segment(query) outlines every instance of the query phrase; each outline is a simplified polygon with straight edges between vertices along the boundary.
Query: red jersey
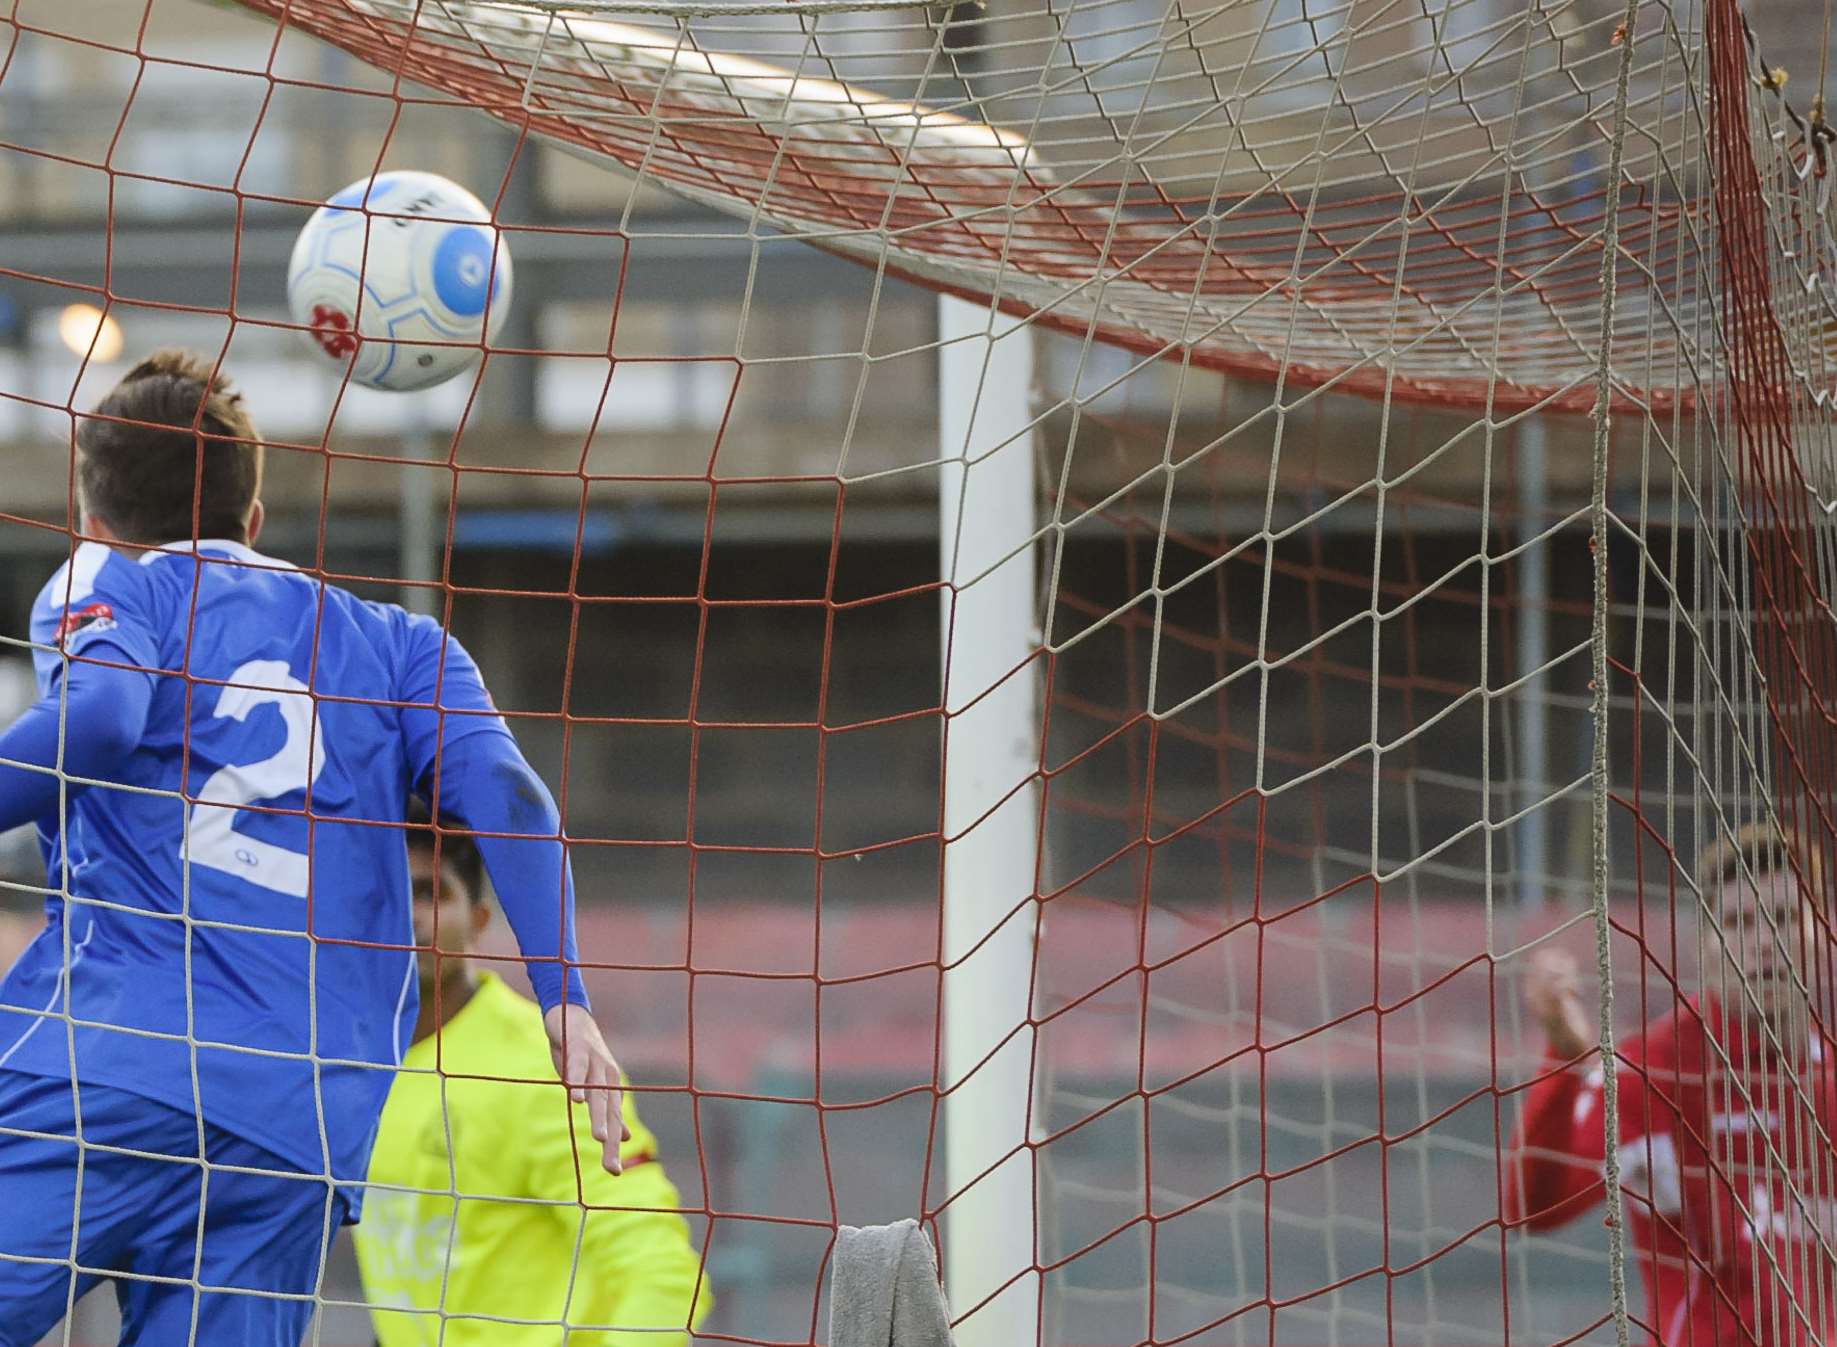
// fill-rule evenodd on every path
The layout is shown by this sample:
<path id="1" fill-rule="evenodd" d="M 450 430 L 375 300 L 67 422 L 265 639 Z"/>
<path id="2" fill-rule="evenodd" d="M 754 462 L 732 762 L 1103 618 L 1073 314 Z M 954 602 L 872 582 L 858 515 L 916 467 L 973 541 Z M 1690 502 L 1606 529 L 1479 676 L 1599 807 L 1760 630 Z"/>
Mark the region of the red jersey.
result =
<path id="1" fill-rule="evenodd" d="M 1830 1139 L 1837 1136 L 1829 1045 L 1814 1043 L 1801 1060 L 1787 1066 L 1758 1033 L 1726 1033 L 1715 1001 L 1691 998 L 1618 1045 L 1618 1151 L 1630 1260 L 1639 1263 L 1648 1290 L 1645 1326 L 1652 1342 L 1667 1347 L 1833 1347 L 1837 1340 L 1837 1166 Z M 1565 1068 L 1551 1057 L 1547 1075 L 1530 1088 L 1507 1167 L 1506 1218 L 1537 1231 L 1572 1221 L 1602 1200 L 1605 1141 L 1601 1069 Z"/>

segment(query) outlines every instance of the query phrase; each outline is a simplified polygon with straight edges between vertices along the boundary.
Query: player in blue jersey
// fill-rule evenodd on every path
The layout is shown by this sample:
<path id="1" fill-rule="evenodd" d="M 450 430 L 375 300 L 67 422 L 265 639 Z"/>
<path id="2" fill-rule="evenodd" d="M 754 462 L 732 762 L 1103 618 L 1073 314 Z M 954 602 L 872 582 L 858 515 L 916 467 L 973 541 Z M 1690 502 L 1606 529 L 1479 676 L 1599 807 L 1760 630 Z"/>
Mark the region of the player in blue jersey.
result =
<path id="1" fill-rule="evenodd" d="M 262 522 L 260 441 L 241 402 L 198 358 L 163 352 L 138 365 L 79 425 L 75 443 L 83 541 L 42 591 L 31 617 L 40 699 L 0 735 L 0 829 L 36 822 L 49 874 L 45 929 L 0 982 L 0 1347 L 29 1347 L 93 1284 L 112 1279 L 123 1312 L 123 1344 L 297 1344 L 308 1322 L 330 1231 L 354 1219 L 376 1122 L 418 1012 L 404 817 L 416 791 L 471 828 L 526 961 L 561 1076 L 589 1106 L 607 1170 L 619 1172 L 619 1071 L 591 1017 L 574 961 L 572 886 L 555 804 L 493 707 L 471 658 L 434 620 L 359 598 L 251 549 Z"/>

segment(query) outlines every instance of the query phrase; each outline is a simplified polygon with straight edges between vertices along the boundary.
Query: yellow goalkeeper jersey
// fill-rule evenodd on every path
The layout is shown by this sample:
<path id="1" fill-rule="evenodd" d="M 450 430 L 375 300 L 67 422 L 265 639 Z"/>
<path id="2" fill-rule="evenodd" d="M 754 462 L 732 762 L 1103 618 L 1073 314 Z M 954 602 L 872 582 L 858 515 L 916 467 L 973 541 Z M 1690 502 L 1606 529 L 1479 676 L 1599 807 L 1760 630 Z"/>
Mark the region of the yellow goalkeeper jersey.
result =
<path id="1" fill-rule="evenodd" d="M 355 1247 L 380 1347 L 561 1347 L 682 1347 L 687 1337 L 655 1330 L 693 1328 L 711 1305 L 675 1188 L 658 1162 L 655 1139 L 638 1119 L 631 1094 L 623 1102 L 632 1137 L 621 1149 L 625 1173 L 616 1179 L 601 1168 L 586 1106 L 570 1104 L 556 1077 L 539 1008 L 487 973 L 466 1005 L 438 1033 L 410 1047 L 381 1115 Z"/>

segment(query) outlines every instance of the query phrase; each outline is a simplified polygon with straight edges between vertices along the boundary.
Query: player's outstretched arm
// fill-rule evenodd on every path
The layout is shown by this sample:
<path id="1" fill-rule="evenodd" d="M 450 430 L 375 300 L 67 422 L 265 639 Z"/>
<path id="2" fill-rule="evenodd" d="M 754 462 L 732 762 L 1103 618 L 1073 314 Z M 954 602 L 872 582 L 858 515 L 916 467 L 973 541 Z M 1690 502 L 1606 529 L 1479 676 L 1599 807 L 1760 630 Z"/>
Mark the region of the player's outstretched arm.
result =
<path id="1" fill-rule="evenodd" d="M 574 1098 L 588 1103 L 606 1170 L 620 1173 L 619 1144 L 627 1135 L 622 1118 L 619 1068 L 594 1021 L 578 967 L 573 882 L 555 801 L 492 706 L 475 664 L 456 640 L 427 619 L 408 619 L 409 660 L 403 726 L 419 783 L 440 817 L 455 817 L 473 832 L 500 906 L 516 938 L 547 1029 L 556 1068 Z"/>
<path id="2" fill-rule="evenodd" d="M 60 797 L 60 771 L 67 792 L 82 790 L 87 781 L 106 780 L 141 741 L 152 695 L 152 677 L 143 670 L 90 662 L 96 658 L 128 663 L 130 656 L 94 642 L 87 649 L 90 659 L 70 662 L 57 686 L 22 713 L 0 736 L 0 832 L 30 822 L 46 822 L 56 813 Z"/>
<path id="3" fill-rule="evenodd" d="M 1524 997 L 1527 1010 L 1547 1039 L 1540 1079 L 1528 1089 L 1506 1162 L 1504 1213 L 1506 1221 L 1540 1231 L 1560 1227 L 1593 1207 L 1605 1194 L 1600 1172 L 1606 1145 L 1600 1072 L 1560 1068 L 1584 1059 L 1599 1045 L 1598 1029 L 1581 997 L 1579 972 L 1574 957 L 1559 949 L 1540 949 L 1524 972 Z"/>
<path id="4" fill-rule="evenodd" d="M 1606 1194 L 1600 1173 L 1606 1145 L 1598 1079 L 1559 1069 L 1548 1055 L 1540 1069 L 1549 1072 L 1527 1091 L 1518 1125 L 1505 1157 L 1504 1215 L 1506 1222 L 1542 1232 L 1563 1226 L 1593 1208 Z"/>
<path id="5" fill-rule="evenodd" d="M 476 842 L 501 907 L 517 939 L 545 1023 L 557 1072 L 575 1100 L 587 1103 L 606 1171 L 620 1174 L 619 1145 L 628 1135 L 622 1120 L 620 1070 L 594 1020 L 578 968 L 572 874 L 561 838 L 560 817 L 550 794 L 506 731 L 463 734 L 444 746 L 439 766 L 438 809 L 442 815 L 457 817 L 477 833 Z"/>
<path id="6" fill-rule="evenodd" d="M 1552 1055 L 1561 1060 L 1577 1060 L 1599 1045 L 1599 1024 L 1582 1001 L 1578 968 L 1573 956 L 1559 949 L 1545 948 L 1534 955 L 1525 975 L 1524 993 L 1527 1010 L 1543 1031 Z"/>

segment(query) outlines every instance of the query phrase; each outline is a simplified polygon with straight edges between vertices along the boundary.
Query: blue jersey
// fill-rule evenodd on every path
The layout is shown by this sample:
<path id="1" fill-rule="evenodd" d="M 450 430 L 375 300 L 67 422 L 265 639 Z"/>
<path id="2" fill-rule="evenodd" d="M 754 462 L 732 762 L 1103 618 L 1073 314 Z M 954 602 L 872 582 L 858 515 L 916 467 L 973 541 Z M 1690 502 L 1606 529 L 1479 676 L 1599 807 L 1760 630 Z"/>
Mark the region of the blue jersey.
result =
<path id="1" fill-rule="evenodd" d="M 433 620 L 359 598 L 237 543 L 214 541 L 128 556 L 85 543 L 42 590 L 31 617 L 41 695 L 58 684 L 65 654 L 117 661 L 152 672 L 153 690 L 142 740 L 107 784 L 72 793 L 58 827 L 41 825 L 51 886 L 46 927 L 0 984 L 0 1067 L 127 1090 L 200 1117 L 308 1172 L 361 1181 L 377 1116 L 418 1011 L 405 837 L 399 826 L 411 791 L 425 784 L 438 751 L 469 735 L 508 735 L 469 656 Z"/>

